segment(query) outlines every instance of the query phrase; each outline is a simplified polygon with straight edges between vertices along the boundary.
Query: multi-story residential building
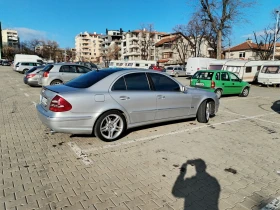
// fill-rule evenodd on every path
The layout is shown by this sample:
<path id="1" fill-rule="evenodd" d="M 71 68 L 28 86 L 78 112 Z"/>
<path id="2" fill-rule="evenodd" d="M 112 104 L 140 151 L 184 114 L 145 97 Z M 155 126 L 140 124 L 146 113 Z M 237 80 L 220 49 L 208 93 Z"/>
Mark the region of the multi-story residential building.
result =
<path id="1" fill-rule="evenodd" d="M 103 43 L 102 35 L 95 32 L 93 33 L 83 32 L 85 33 L 81 33 L 75 37 L 76 60 L 76 61 L 80 61 L 95 62 L 99 63 L 100 61 L 102 43 Z"/>
<path id="2" fill-rule="evenodd" d="M 16 48 L 19 48 L 19 39 L 18 32 L 15 30 L 9 29 L 5 29 L 3 30 L 2 31 L 2 40 L 3 46 L 8 46 Z"/>
<path id="3" fill-rule="evenodd" d="M 110 30 L 106 29 L 106 35 L 102 36 L 103 41 L 102 46 L 102 59 L 104 60 L 108 59 L 112 59 L 116 60 L 120 58 L 121 56 L 121 43 L 123 32 L 122 28 L 119 29 L 121 30 Z"/>
<path id="4" fill-rule="evenodd" d="M 139 30 L 129 31 L 128 32 L 123 34 L 122 41 L 121 55 L 121 59 L 128 60 L 155 60 L 155 43 L 157 43 L 165 33 L 153 31 L 149 31 L 144 29 L 143 30 Z"/>
<path id="5" fill-rule="evenodd" d="M 210 57 L 209 51 L 211 50 L 207 44 L 207 42 L 205 39 L 201 39 L 201 42 L 195 46 L 190 44 L 191 40 L 194 44 L 194 40 L 190 39 L 190 42 L 182 33 L 174 33 L 170 34 L 162 35 L 161 40 L 155 44 L 155 59 L 160 63 L 165 63 L 165 65 L 173 65 L 178 64 L 185 65 L 189 57 Z"/>

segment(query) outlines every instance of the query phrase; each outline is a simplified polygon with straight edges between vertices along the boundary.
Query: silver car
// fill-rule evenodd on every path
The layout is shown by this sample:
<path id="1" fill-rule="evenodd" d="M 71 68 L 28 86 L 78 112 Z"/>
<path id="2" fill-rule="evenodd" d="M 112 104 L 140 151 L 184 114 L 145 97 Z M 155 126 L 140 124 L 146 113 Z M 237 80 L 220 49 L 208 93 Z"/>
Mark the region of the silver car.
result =
<path id="1" fill-rule="evenodd" d="M 207 123 L 210 117 L 218 111 L 219 101 L 215 93 L 207 92 L 201 89 L 186 87 L 168 75 L 153 70 L 125 69 L 105 69 L 101 71 L 93 71 L 79 77 L 63 85 L 47 86 L 42 89 L 40 103 L 36 106 L 38 115 L 40 119 L 44 124 L 55 132 L 59 132 L 75 134 L 90 134 L 92 133 L 100 139 L 106 141 L 112 141 L 120 138 L 126 129 L 149 124 L 188 118 L 197 118 L 198 122 Z"/>
<path id="2" fill-rule="evenodd" d="M 25 72 L 29 70 L 35 66 L 39 66 L 41 65 L 40 63 L 32 62 L 21 62 L 17 63 L 15 67 L 15 71 L 25 74 Z"/>
<path id="3" fill-rule="evenodd" d="M 81 75 L 89 72 L 92 71 L 91 69 L 81 65 L 70 63 L 58 63 L 56 64 L 52 64 L 46 65 L 44 69 L 39 73 L 39 77 L 38 84 L 42 86 L 55 85 L 62 84 L 67 82 Z"/>
<path id="4" fill-rule="evenodd" d="M 36 66 L 38 67 L 34 67 L 27 71 L 26 71 L 23 79 L 24 83 L 28 85 L 33 87 L 34 86 L 41 86 L 38 83 L 39 75 L 39 71 L 40 71 L 46 66 Z"/>
<path id="5" fill-rule="evenodd" d="M 166 70 L 165 72 L 170 75 L 173 76 L 177 77 L 182 76 L 186 76 L 186 71 L 184 67 L 178 66 L 169 66 L 165 68 L 167 69 Z"/>

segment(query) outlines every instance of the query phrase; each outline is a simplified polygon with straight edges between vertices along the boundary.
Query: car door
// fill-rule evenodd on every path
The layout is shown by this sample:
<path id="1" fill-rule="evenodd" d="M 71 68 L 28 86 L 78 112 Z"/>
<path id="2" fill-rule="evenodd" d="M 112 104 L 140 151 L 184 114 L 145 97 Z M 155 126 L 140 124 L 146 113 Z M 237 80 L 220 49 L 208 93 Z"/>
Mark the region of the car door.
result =
<path id="1" fill-rule="evenodd" d="M 151 90 L 146 73 L 142 73 L 131 73 L 123 76 L 118 79 L 113 85 L 111 89 L 110 94 L 116 102 L 122 106 L 126 111 L 129 115 L 130 121 L 132 123 L 141 123 L 155 120 L 156 108 L 156 96 L 155 92 Z"/>
<path id="2" fill-rule="evenodd" d="M 64 65 L 60 67 L 59 74 L 59 78 L 56 79 L 60 79 L 65 83 L 71 80 L 76 77 L 77 77 L 76 68 L 74 65 Z"/>
<path id="3" fill-rule="evenodd" d="M 189 115 L 190 110 L 191 106 L 192 97 L 186 92 L 182 92 L 179 84 L 169 77 L 162 74 L 152 73 L 148 73 L 149 76 L 152 82 L 153 87 L 154 91 L 156 94 L 157 106 L 157 110 L 155 119 L 158 120 L 172 118 L 181 117 Z"/>
<path id="4" fill-rule="evenodd" d="M 230 72 L 229 73 L 229 74 L 232 86 L 231 85 L 231 90 L 233 94 L 237 94 L 241 93 L 243 87 L 242 80 L 236 75 Z"/>
<path id="5" fill-rule="evenodd" d="M 223 90 L 223 94 L 233 94 L 231 88 L 232 85 L 230 79 L 228 72 L 221 72 L 221 83 L 220 83 Z"/>

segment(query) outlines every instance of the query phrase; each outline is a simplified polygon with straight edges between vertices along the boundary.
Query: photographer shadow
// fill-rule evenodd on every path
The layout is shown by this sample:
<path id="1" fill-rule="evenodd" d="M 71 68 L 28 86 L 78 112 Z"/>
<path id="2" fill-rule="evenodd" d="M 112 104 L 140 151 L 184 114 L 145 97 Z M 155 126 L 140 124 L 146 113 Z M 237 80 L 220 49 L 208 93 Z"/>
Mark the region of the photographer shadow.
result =
<path id="1" fill-rule="evenodd" d="M 172 192 L 173 195 L 178 198 L 185 198 L 184 206 L 183 210 L 194 210 L 199 209 L 204 210 L 218 210 L 218 204 L 220 192 L 220 186 L 216 178 L 213 177 L 206 172 L 206 166 L 205 162 L 201 159 L 197 159 L 193 160 L 189 160 L 183 164 L 180 170 L 180 173 L 177 178 L 173 187 Z M 194 166 L 196 171 L 196 175 L 189 178 L 184 178 L 187 172 L 187 166 L 189 165 Z"/>

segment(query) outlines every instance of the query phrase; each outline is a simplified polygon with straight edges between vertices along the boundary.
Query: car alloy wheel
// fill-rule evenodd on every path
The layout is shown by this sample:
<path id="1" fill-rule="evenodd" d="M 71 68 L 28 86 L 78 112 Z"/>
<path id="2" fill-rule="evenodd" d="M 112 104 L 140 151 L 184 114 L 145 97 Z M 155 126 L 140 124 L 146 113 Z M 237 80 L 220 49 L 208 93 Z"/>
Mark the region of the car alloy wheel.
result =
<path id="1" fill-rule="evenodd" d="M 124 116 L 120 113 L 116 111 L 109 111 L 101 116 L 98 120 L 96 124 L 95 133 L 96 136 L 101 139 L 107 141 L 112 141 L 118 139 L 126 128 L 125 120 Z"/>

